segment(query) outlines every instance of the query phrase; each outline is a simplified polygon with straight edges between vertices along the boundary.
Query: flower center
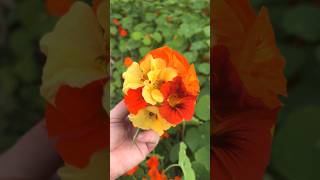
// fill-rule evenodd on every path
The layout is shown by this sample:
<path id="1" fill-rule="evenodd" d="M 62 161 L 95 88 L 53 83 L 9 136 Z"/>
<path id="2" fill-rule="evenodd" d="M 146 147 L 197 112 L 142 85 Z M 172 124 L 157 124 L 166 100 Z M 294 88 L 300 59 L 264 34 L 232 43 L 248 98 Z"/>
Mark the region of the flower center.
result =
<path id="1" fill-rule="evenodd" d="M 168 102 L 171 107 L 175 107 L 180 104 L 181 100 L 181 98 L 176 95 L 170 95 L 168 99 Z"/>
<path id="2" fill-rule="evenodd" d="M 152 112 L 148 112 L 148 115 L 149 119 L 153 120 L 157 119 L 157 114 Z"/>
<path id="3" fill-rule="evenodd" d="M 163 81 L 161 80 L 157 80 L 153 83 L 153 87 L 156 89 L 159 89 L 160 87 L 163 83 Z"/>

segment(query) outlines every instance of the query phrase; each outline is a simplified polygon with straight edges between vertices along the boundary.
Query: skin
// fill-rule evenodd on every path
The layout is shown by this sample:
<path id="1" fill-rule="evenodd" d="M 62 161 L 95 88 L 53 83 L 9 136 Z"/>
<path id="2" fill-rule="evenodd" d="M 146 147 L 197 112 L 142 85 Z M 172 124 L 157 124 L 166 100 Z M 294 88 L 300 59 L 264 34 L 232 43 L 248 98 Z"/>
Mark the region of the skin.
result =
<path id="1" fill-rule="evenodd" d="M 122 101 L 114 107 L 111 111 L 110 116 L 110 173 L 110 179 L 113 180 L 120 176 L 124 174 L 129 170 L 136 166 L 144 160 L 151 151 L 155 148 L 158 143 L 160 138 L 158 134 L 152 130 L 140 132 L 136 139 L 135 143 L 132 142 L 133 137 L 136 131 L 136 130 L 131 124 L 127 117 L 128 117 L 128 111 L 123 101 Z"/>
<path id="2" fill-rule="evenodd" d="M 41 121 L 16 142 L 16 144 L 0 156 L 0 180 L 39 180 L 47 179 L 54 180 L 58 179 L 55 173 L 58 168 L 62 165 L 62 160 L 54 149 L 54 142 L 48 139 L 47 132 L 45 126 L 44 121 Z"/>
<path id="3" fill-rule="evenodd" d="M 48 138 L 44 121 L 41 121 L 17 141 L 15 145 L 9 149 L 0 156 L 0 179 L 3 180 L 57 180 L 59 179 L 56 174 L 58 168 L 62 166 L 63 162 L 54 148 L 54 142 Z M 122 175 L 132 168 L 136 166 L 143 161 L 150 152 L 155 148 L 159 141 L 160 137 L 155 131 L 146 131 L 140 132 L 136 139 L 136 143 L 131 143 L 136 130 L 131 124 L 128 119 L 128 111 L 123 101 L 121 101 L 115 108 L 111 110 L 110 117 L 110 165 L 110 179 L 113 180 Z"/>

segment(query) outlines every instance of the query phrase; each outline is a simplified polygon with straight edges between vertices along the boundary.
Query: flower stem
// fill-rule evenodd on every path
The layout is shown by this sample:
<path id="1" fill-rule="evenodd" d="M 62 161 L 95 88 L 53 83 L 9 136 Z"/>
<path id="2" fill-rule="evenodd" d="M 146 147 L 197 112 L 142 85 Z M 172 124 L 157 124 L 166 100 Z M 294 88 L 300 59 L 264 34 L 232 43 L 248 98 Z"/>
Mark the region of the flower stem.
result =
<path id="1" fill-rule="evenodd" d="M 136 144 L 136 142 L 135 142 L 138 135 L 140 131 L 140 127 L 139 129 L 138 127 L 133 137 L 132 142 L 134 144 Z"/>
<path id="2" fill-rule="evenodd" d="M 164 171 L 164 174 L 166 174 L 166 172 L 170 169 L 174 167 L 180 167 L 180 165 L 178 164 L 171 164 L 171 165 L 167 167 Z"/>

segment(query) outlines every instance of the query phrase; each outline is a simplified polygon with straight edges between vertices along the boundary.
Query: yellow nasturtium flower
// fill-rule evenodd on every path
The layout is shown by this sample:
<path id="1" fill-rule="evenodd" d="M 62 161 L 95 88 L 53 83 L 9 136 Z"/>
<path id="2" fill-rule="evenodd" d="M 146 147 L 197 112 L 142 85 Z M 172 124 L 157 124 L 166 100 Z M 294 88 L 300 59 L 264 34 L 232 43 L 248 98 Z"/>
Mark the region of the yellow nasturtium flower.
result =
<path id="1" fill-rule="evenodd" d="M 154 59 L 150 54 L 150 60 L 145 60 L 146 62 L 150 61 L 150 70 L 147 74 L 147 80 L 144 81 L 144 85 L 145 85 L 143 89 L 142 94 L 143 97 L 146 102 L 152 105 L 163 102 L 164 97 L 160 91 L 160 88 L 163 83 L 169 81 L 173 80 L 173 78 L 177 76 L 177 72 L 174 68 L 166 67 L 166 62 L 162 59 L 158 58 Z"/>
<path id="2" fill-rule="evenodd" d="M 143 82 L 144 75 L 138 63 L 134 62 L 128 67 L 128 68 L 126 72 L 124 72 L 122 76 L 123 76 L 124 80 L 123 87 L 123 92 L 126 94 L 129 89 L 136 89 L 143 86 L 144 85 Z"/>
<path id="3" fill-rule="evenodd" d="M 65 165 L 65 166 L 59 169 L 58 173 L 60 177 L 64 180 L 87 180 L 91 179 L 98 180 L 103 180 L 108 179 L 107 166 L 108 168 L 109 160 L 108 161 L 109 154 L 108 156 L 106 149 L 102 151 L 97 153 L 93 155 L 90 164 L 84 169 L 79 169 L 69 165 Z"/>
<path id="4" fill-rule="evenodd" d="M 129 118 L 135 127 L 138 127 L 144 130 L 149 130 L 151 129 L 158 133 L 160 135 L 162 135 L 163 134 L 165 130 L 169 129 L 173 125 L 169 123 L 163 118 L 161 116 L 157 107 L 155 106 L 149 106 L 145 108 L 140 110 L 139 111 L 136 115 L 132 114 L 129 115 Z"/>
<path id="5" fill-rule="evenodd" d="M 45 35 L 40 42 L 41 49 L 47 57 L 46 63 L 43 70 L 41 93 L 48 101 L 52 102 L 59 87 L 64 84 L 74 87 L 81 87 L 93 81 L 107 77 L 106 54 L 106 50 L 105 29 L 106 19 L 97 19 L 99 18 L 103 18 L 103 8 L 99 7 L 98 11 L 96 15 L 91 7 L 85 3 L 79 1 L 74 3 L 67 14 L 58 21 L 53 31 Z M 104 1 L 100 4 L 103 5 Z"/>
<path id="6" fill-rule="evenodd" d="M 123 87 L 123 92 L 126 94 L 129 89 L 136 89 L 143 86 L 142 96 L 146 102 L 152 105 L 155 105 L 162 102 L 164 97 L 160 91 L 161 85 L 165 82 L 173 80 L 173 78 L 177 76 L 177 71 L 171 67 L 167 67 L 165 60 L 158 58 L 153 58 L 151 54 L 147 54 L 145 58 L 140 64 L 133 62 L 129 67 L 126 72 L 123 73 L 124 82 Z"/>

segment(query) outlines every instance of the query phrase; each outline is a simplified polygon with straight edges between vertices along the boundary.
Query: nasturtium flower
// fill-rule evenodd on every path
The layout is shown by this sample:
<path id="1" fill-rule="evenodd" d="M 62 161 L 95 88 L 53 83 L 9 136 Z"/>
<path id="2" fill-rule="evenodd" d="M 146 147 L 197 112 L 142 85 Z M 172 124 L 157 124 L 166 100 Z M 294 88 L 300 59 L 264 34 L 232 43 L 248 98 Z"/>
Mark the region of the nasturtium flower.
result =
<path id="1" fill-rule="evenodd" d="M 41 94 L 50 102 L 54 104 L 53 99 L 59 87 L 64 84 L 67 84 L 73 87 L 81 87 L 93 81 L 107 77 L 107 68 L 105 60 L 106 54 L 104 32 L 106 19 L 99 20 L 98 18 L 90 6 L 82 2 L 75 2 L 70 9 L 58 22 L 52 32 L 45 35 L 41 40 L 40 45 L 42 52 L 44 52 L 47 58 L 43 71 L 41 90 Z M 100 8 L 96 14 L 103 14 L 103 9 Z M 98 17 L 103 17 L 102 15 Z"/>
<path id="2" fill-rule="evenodd" d="M 159 162 L 159 161 L 158 157 L 153 155 L 154 156 L 152 156 L 147 160 L 146 165 L 150 168 L 158 168 Z"/>
<path id="3" fill-rule="evenodd" d="M 144 85 L 143 89 L 142 94 L 146 102 L 152 105 L 155 105 L 163 102 L 163 98 L 164 98 L 161 92 L 160 93 L 160 88 L 163 83 L 170 81 L 175 77 L 177 76 L 177 73 L 175 69 L 166 67 L 166 63 L 163 59 L 159 59 L 159 58 L 155 59 L 151 56 L 148 57 L 151 57 L 150 62 L 150 70 L 147 74 L 147 80 L 144 81 Z"/>
<path id="4" fill-rule="evenodd" d="M 196 103 L 196 96 L 193 95 L 187 92 L 186 88 L 183 83 L 182 78 L 178 76 L 172 81 L 166 83 L 161 86 L 161 91 L 164 95 L 165 99 L 162 105 L 160 105 L 159 109 L 161 116 L 165 118 L 169 123 L 174 124 L 178 124 L 182 122 L 184 120 L 191 120 L 193 116 L 194 112 L 194 108 Z"/>
<path id="5" fill-rule="evenodd" d="M 134 62 L 128 67 L 127 71 L 123 73 L 124 82 L 123 85 L 123 92 L 126 94 L 129 89 L 136 89 L 143 86 L 142 95 L 145 101 L 151 105 L 155 105 L 163 101 L 163 96 L 160 91 L 160 88 L 163 83 L 170 81 L 177 76 L 176 70 L 170 67 L 166 67 L 166 61 L 162 59 L 158 58 L 154 58 L 149 53 L 144 60 L 139 64 Z"/>
<path id="6" fill-rule="evenodd" d="M 257 17 L 248 0 L 243 1 L 227 0 L 215 0 L 213 9 L 214 45 L 212 46 L 224 46 L 229 52 L 230 56 L 230 60 L 234 67 L 243 85 L 243 87 L 251 97 L 258 99 L 270 108 L 276 108 L 282 105 L 278 98 L 279 95 L 286 96 L 286 80 L 283 72 L 285 61 L 276 45 L 274 34 L 268 15 L 266 8 L 262 8 Z"/>
<path id="7" fill-rule="evenodd" d="M 160 135 L 162 135 L 165 130 L 169 129 L 173 125 L 169 123 L 163 118 L 161 116 L 157 107 L 155 106 L 147 106 L 146 108 L 142 109 L 140 109 L 138 113 L 136 115 L 132 114 L 129 115 L 129 120 L 132 122 L 133 126 L 140 128 L 144 130 L 149 130 L 151 129 L 158 133 Z"/>
<path id="8" fill-rule="evenodd" d="M 214 43 L 212 48 L 214 63 L 213 74 L 214 102 L 213 121 L 211 141 L 211 170 L 214 179 L 237 179 L 241 180 L 252 179 L 262 179 L 269 161 L 272 142 L 272 130 L 276 122 L 281 103 L 277 96 L 286 94 L 285 80 L 283 73 L 284 60 L 276 46 L 273 30 L 265 8 L 261 10 L 257 17 L 248 0 L 241 1 L 233 0 L 214 0 L 213 13 L 213 23 Z"/>
<path id="9" fill-rule="evenodd" d="M 108 117 L 106 109 L 103 103 L 104 91 L 108 77 L 106 55 L 107 55 L 106 42 L 106 26 L 107 16 L 106 1 L 101 1 L 95 13 L 92 7 L 83 2 L 77 1 L 71 6 L 69 11 L 58 21 L 52 32 L 45 35 L 40 42 L 41 49 L 47 57 L 43 72 L 41 89 L 41 93 L 48 102 L 46 108 L 45 117 L 49 138 L 56 139 L 56 149 L 66 164 L 81 169 L 85 169 L 93 155 L 106 148 L 108 142 L 106 137 L 109 133 L 107 127 Z"/>
<path id="10" fill-rule="evenodd" d="M 64 180 L 104 180 L 109 178 L 108 175 L 106 168 L 109 164 L 108 157 L 109 156 L 107 150 L 105 149 L 94 154 L 91 158 L 90 162 L 86 168 L 82 169 L 80 169 L 71 165 L 67 164 L 63 167 L 58 170 L 58 175 Z"/>
<path id="11" fill-rule="evenodd" d="M 129 112 L 136 115 L 139 110 L 148 106 L 148 104 L 147 104 L 142 96 L 142 87 L 141 87 L 137 89 L 129 89 L 127 93 L 124 97 L 124 100 Z"/>
<path id="12" fill-rule="evenodd" d="M 136 166 L 134 167 L 128 171 L 126 173 L 127 176 L 131 176 L 138 170 L 139 166 Z"/>

